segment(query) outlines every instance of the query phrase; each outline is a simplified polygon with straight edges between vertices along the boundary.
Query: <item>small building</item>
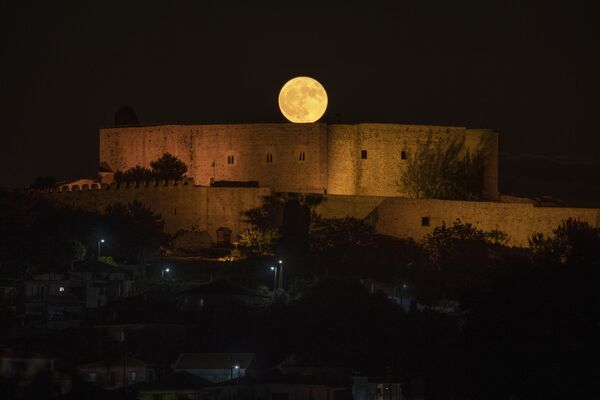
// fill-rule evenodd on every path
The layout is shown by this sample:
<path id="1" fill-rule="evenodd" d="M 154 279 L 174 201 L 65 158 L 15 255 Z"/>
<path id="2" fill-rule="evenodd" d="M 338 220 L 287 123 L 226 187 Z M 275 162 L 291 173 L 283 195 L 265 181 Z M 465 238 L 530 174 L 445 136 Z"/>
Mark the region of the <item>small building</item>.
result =
<path id="1" fill-rule="evenodd" d="M 352 396 L 353 400 L 404 400 L 402 389 L 402 385 L 396 379 L 379 377 L 361 376 L 354 376 L 352 379 Z"/>
<path id="2" fill-rule="evenodd" d="M 253 367 L 254 357 L 254 353 L 183 353 L 178 357 L 173 366 L 174 372 L 184 371 L 201 378 L 214 383 L 223 382 L 237 378 L 246 376 L 249 369 Z"/>
<path id="3" fill-rule="evenodd" d="M 124 386 L 146 381 L 146 364 L 140 360 L 130 357 L 126 358 L 106 359 L 80 365 L 76 368 L 78 376 L 85 382 L 91 383 L 105 389 L 111 390 L 123 387 Z"/>
<path id="4" fill-rule="evenodd" d="M 201 400 L 205 398 L 204 393 L 204 388 L 211 385 L 211 382 L 184 371 L 180 371 L 168 375 L 154 382 L 147 382 L 141 384 L 136 388 L 139 400 L 155 400 L 159 399 L 164 400 L 176 400 L 180 399 L 191 400 Z"/>

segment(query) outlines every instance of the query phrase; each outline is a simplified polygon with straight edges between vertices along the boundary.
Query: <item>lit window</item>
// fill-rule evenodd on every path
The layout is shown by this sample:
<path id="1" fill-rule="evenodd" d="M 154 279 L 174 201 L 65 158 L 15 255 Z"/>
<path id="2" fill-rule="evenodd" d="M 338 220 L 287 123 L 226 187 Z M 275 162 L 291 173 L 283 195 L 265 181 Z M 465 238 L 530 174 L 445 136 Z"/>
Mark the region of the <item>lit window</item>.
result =
<path id="1" fill-rule="evenodd" d="M 227 164 L 232 165 L 230 164 L 234 164 L 234 157 L 235 156 L 231 155 L 227 157 Z"/>
<path id="2" fill-rule="evenodd" d="M 407 152 L 403 150 L 401 152 L 401 158 L 402 160 L 406 160 L 407 158 Z"/>
<path id="3" fill-rule="evenodd" d="M 299 155 L 299 159 L 300 161 L 304 161 L 305 159 L 305 152 L 300 152 Z"/>
<path id="4" fill-rule="evenodd" d="M 60 288 L 59 286 L 59 292 L 63 293 L 64 291 L 65 293 L 65 289 L 62 285 Z"/>
<path id="5" fill-rule="evenodd" d="M 367 159 L 367 150 L 361 150 L 361 159 Z"/>
<path id="6" fill-rule="evenodd" d="M 422 217 L 421 220 L 421 225 L 424 226 L 430 226 L 430 217 Z"/>

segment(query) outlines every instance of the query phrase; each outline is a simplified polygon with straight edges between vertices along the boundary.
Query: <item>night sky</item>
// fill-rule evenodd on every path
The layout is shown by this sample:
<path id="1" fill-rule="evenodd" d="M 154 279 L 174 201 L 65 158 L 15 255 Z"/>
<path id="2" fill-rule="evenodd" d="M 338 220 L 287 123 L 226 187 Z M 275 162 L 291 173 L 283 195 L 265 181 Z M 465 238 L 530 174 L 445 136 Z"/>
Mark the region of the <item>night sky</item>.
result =
<path id="1" fill-rule="evenodd" d="M 399 2 L 281 2 L 273 4 L 240 1 L 144 2 L 123 4 L 107 2 L 45 2 L 13 1 L 0 3 L 1 51 L 0 55 L 1 103 L 0 187 L 18 187 L 32 182 L 37 175 L 53 175 L 60 179 L 95 175 L 98 161 L 98 128 L 113 125 L 115 111 L 126 104 L 134 108 L 142 124 L 260 122 L 285 122 L 277 107 L 277 93 L 285 81 L 298 74 L 316 77 L 329 92 L 329 108 L 325 120 L 347 123 L 368 122 L 453 125 L 491 128 L 499 131 L 502 155 L 501 190 L 538 194 L 547 189 L 578 204 L 600 201 L 600 140 L 597 123 L 599 78 L 597 13 L 577 4 L 519 4 L 515 2 Z M 572 194 L 580 188 L 597 185 L 586 191 L 587 201 Z M 532 181 L 522 181 L 530 170 Z"/>

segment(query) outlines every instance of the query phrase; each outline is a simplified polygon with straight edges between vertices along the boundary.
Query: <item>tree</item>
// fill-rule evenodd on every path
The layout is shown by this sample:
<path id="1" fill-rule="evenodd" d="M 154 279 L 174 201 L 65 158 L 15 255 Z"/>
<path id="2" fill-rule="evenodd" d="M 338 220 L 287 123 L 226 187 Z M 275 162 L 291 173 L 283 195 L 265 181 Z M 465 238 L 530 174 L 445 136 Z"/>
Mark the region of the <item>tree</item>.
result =
<path id="1" fill-rule="evenodd" d="M 142 167 L 138 165 L 123 172 L 119 171 L 115 172 L 114 178 L 117 183 L 130 182 L 140 182 L 155 179 L 155 175 L 154 172 L 147 168 Z"/>
<path id="2" fill-rule="evenodd" d="M 34 189 L 48 189 L 55 188 L 57 185 L 57 181 L 55 177 L 49 176 L 38 176 L 30 187 Z"/>
<path id="3" fill-rule="evenodd" d="M 593 227 L 587 223 L 576 219 L 569 218 L 561 223 L 553 232 L 554 236 L 550 237 L 546 237 L 542 234 L 537 234 L 532 237 L 529 242 L 535 262 L 540 264 L 565 265 L 591 267 L 600 267 L 600 254 L 597 252 L 600 247 L 600 229 Z"/>
<path id="4" fill-rule="evenodd" d="M 465 146 L 465 138 L 449 138 L 436 143 L 430 136 L 426 143 L 420 145 L 414 156 L 409 160 L 407 168 L 401 176 L 399 182 L 409 197 L 418 198 L 450 199 L 465 200 L 480 200 L 483 195 L 484 171 L 484 157 L 482 147 L 471 153 Z"/>
<path id="5" fill-rule="evenodd" d="M 258 248 L 258 252 L 263 255 L 263 250 L 270 251 L 275 241 L 281 236 L 278 230 L 273 228 L 253 228 L 245 231 L 241 233 L 239 242 L 242 246 L 252 248 Z"/>
<path id="6" fill-rule="evenodd" d="M 111 205 L 106 209 L 106 215 L 109 225 L 108 230 L 114 233 L 111 243 L 115 243 L 110 247 L 115 249 L 117 254 L 122 258 L 133 260 L 141 266 L 143 276 L 145 276 L 146 259 L 152 251 L 157 251 L 161 244 L 166 242 L 167 236 L 163 230 L 164 222 L 159 214 L 155 213 L 140 202 L 135 201 L 126 205 L 119 203 Z"/>
<path id="7" fill-rule="evenodd" d="M 176 157 L 169 153 L 164 153 L 160 158 L 150 163 L 152 171 L 157 178 L 162 179 L 178 180 L 184 177 L 188 169 L 185 163 L 181 161 Z"/>

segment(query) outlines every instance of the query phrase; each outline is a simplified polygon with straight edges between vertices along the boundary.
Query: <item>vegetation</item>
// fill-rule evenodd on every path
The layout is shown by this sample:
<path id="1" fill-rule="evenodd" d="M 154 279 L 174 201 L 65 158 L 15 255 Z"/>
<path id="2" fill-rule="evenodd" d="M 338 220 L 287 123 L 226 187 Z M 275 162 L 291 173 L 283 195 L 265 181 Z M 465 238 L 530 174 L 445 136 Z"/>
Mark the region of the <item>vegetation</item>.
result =
<path id="1" fill-rule="evenodd" d="M 115 180 L 117 183 L 128 182 L 143 181 L 157 179 L 179 180 L 184 178 L 188 169 L 185 163 L 169 153 L 164 153 L 160 158 L 150 163 L 151 168 L 149 169 L 138 165 L 123 172 L 119 171 L 115 172 Z"/>
<path id="2" fill-rule="evenodd" d="M 401 176 L 399 182 L 409 197 L 416 198 L 450 199 L 455 200 L 479 200 L 483 197 L 484 169 L 484 160 L 483 151 L 481 147 L 472 153 L 465 147 L 465 137 L 459 139 L 448 137 L 448 139 L 437 141 L 430 136 L 427 141 L 419 146 L 415 154 L 408 161 L 408 166 Z"/>
<path id="3" fill-rule="evenodd" d="M 265 252 L 270 252 L 275 242 L 281 235 L 277 229 L 269 228 L 251 228 L 241 233 L 239 241 L 240 245 L 253 249 L 257 249 L 259 254 L 263 254 Z"/>

